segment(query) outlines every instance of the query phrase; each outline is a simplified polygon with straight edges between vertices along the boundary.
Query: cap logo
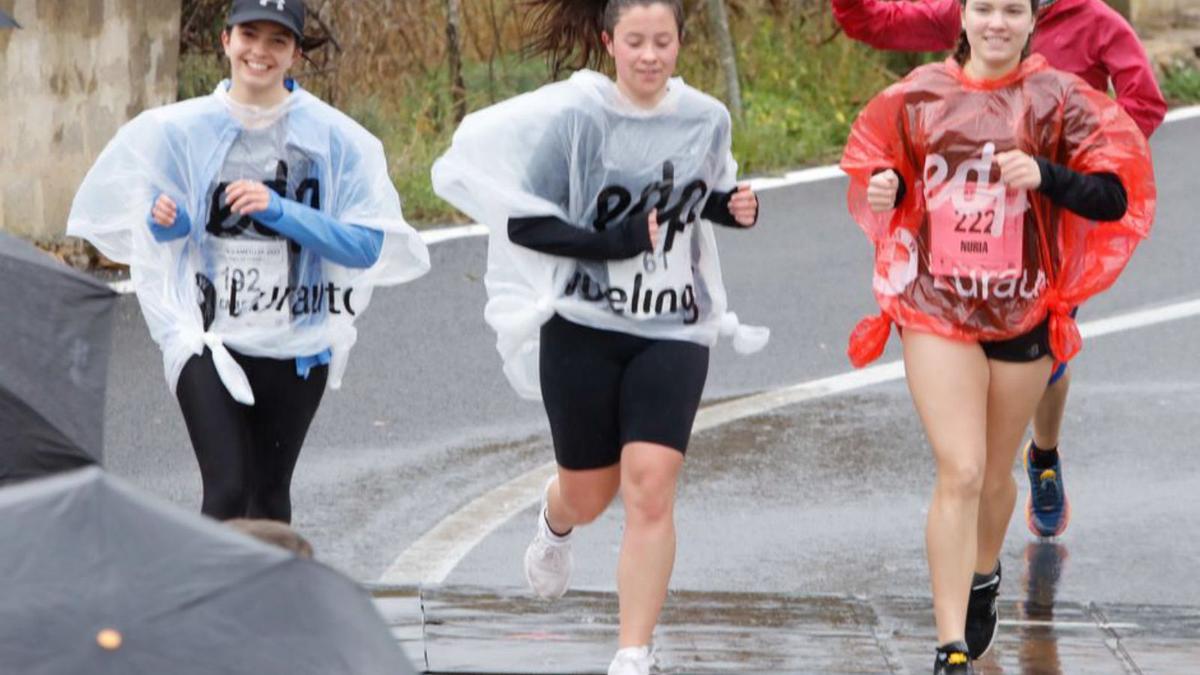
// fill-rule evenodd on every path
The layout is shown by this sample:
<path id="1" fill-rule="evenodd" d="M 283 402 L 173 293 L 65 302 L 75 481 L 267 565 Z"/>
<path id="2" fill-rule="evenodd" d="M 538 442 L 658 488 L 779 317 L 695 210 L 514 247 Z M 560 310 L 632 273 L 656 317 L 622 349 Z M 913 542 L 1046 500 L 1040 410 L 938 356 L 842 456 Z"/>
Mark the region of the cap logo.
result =
<path id="1" fill-rule="evenodd" d="M 265 7 L 272 3 L 275 4 L 278 11 L 282 12 L 285 10 L 286 0 L 260 0 L 260 6 Z"/>

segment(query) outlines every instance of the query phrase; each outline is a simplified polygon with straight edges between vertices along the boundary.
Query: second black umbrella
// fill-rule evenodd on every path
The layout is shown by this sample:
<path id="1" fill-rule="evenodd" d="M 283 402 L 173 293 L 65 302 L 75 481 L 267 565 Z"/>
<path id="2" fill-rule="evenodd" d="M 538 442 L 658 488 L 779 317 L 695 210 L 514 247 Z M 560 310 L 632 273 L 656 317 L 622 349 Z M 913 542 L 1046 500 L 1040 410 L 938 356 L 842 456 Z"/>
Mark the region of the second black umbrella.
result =
<path id="1" fill-rule="evenodd" d="M 29 675 L 157 675 L 262 674 L 315 675 L 394 675 L 414 672 L 364 590 L 332 569 L 240 534 L 229 527 L 146 496 L 93 466 L 56 476 L 29 481 L 0 490 L 0 661 L 4 671 Z"/>

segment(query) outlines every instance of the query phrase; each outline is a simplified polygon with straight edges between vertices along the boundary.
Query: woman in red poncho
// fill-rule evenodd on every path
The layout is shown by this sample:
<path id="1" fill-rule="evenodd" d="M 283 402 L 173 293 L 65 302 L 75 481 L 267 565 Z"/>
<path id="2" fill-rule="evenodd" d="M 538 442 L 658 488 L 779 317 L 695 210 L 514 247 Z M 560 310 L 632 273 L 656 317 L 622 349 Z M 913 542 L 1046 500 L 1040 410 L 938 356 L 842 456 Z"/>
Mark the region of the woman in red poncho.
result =
<path id="1" fill-rule="evenodd" d="M 876 248 L 873 288 L 882 313 L 859 324 L 850 338 L 849 355 L 857 367 L 880 356 L 893 322 L 901 326 L 908 385 L 934 451 L 938 474 L 926 534 L 939 645 L 934 672 L 971 673 L 970 661 L 988 650 L 995 633 L 1000 550 L 1017 494 L 1010 468 L 1055 358 L 1065 362 L 1078 352 L 1081 338 L 1068 310 L 1112 284 L 1151 225 L 1154 203 L 1152 168 L 1144 135 L 1116 104 L 1078 78 L 1049 68 L 1041 56 L 1026 57 L 1038 0 L 965 0 L 959 49 L 952 59 L 920 68 L 872 100 L 854 125 L 841 165 L 851 177 L 849 208 Z"/>

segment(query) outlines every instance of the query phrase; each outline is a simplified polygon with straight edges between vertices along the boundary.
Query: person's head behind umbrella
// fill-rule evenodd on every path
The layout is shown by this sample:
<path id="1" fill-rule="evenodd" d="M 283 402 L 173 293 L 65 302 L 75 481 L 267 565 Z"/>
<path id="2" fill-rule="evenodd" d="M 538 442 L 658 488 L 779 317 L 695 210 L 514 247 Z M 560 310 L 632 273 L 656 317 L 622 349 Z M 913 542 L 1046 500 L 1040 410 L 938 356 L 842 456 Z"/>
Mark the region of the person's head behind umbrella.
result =
<path id="1" fill-rule="evenodd" d="M 224 522 L 229 526 L 241 532 L 264 542 L 269 543 L 291 552 L 302 558 L 312 558 L 314 553 L 310 542 L 284 522 L 265 519 L 235 518 Z"/>

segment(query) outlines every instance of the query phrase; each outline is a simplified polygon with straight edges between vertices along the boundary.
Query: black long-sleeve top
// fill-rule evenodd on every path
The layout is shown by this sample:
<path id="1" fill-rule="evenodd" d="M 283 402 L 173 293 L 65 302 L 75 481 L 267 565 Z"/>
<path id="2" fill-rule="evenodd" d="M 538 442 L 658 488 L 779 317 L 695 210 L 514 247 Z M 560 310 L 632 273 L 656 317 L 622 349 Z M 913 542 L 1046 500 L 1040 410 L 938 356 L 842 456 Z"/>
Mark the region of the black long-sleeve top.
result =
<path id="1" fill-rule="evenodd" d="M 1127 207 L 1127 192 L 1117 176 L 1110 173 L 1083 174 L 1037 156 L 1036 160 L 1041 174 L 1041 183 L 1038 190 L 1055 204 L 1086 218 L 1099 221 L 1115 221 L 1124 217 Z"/>
<path id="2" fill-rule="evenodd" d="M 1127 192 L 1116 175 L 1109 173 L 1083 174 L 1040 157 L 1035 157 L 1041 176 L 1041 184 L 1037 189 L 1055 204 L 1086 218 L 1099 221 L 1114 221 L 1123 218 L 1127 208 Z M 906 195 L 907 187 L 902 177 L 898 176 L 900 182 L 896 200 L 897 207 Z"/>
<path id="3" fill-rule="evenodd" d="M 508 220 L 508 236 L 513 243 L 539 252 L 585 260 L 615 260 L 629 258 L 651 249 L 647 212 L 631 215 L 600 232 L 577 227 L 554 216 L 513 217 Z M 729 209 L 729 202 L 734 193 L 713 191 L 700 214 L 703 218 L 723 226 L 741 228 Z"/>

